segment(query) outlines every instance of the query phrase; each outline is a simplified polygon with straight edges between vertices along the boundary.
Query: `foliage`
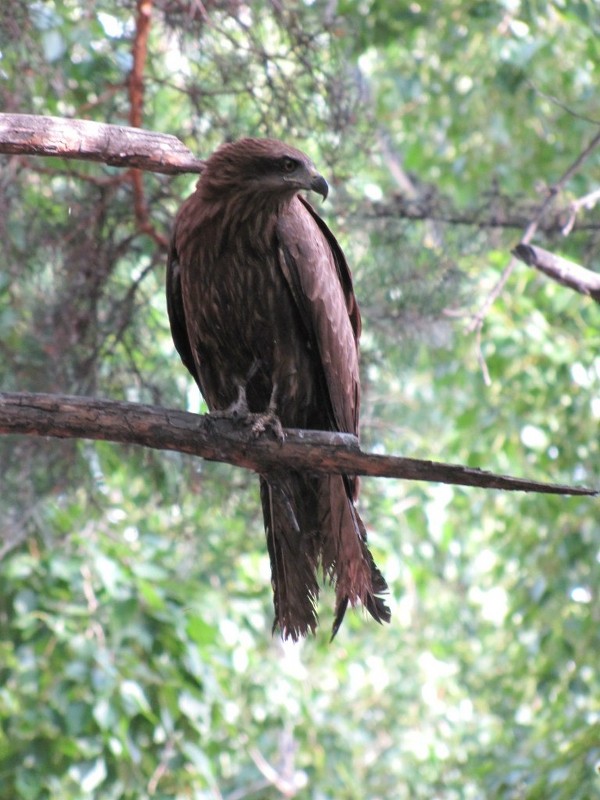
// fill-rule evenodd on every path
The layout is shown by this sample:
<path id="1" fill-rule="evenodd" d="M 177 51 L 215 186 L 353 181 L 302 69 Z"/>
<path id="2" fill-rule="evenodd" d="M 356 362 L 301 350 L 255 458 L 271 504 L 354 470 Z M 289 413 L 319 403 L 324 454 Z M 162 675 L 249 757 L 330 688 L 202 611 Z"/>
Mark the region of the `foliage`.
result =
<path id="1" fill-rule="evenodd" d="M 294 647 L 271 637 L 270 579 L 254 478 L 229 467 L 109 445 L 10 438 L 0 442 L 0 507 L 3 523 L 0 607 L 0 798 L 312 798 L 509 798 L 586 800 L 598 792 L 600 759 L 598 566 L 600 535 L 596 501 L 365 481 L 361 501 L 376 557 L 391 585 L 394 622 L 384 630 L 353 612 L 333 644 L 327 641 L 333 592 L 323 588 L 320 635 Z M 478 225 L 477 211 L 503 196 L 536 204 L 594 136 L 600 112 L 595 76 L 599 62 L 598 13 L 593 2 L 394 2 L 375 0 L 299 3 L 155 0 L 144 77 L 144 126 L 176 134 L 202 156 L 228 136 L 278 135 L 307 149 L 333 184 L 333 202 L 322 208 L 349 256 L 363 313 L 363 440 L 368 447 L 558 481 L 597 482 L 600 368 L 597 306 L 521 266 L 486 316 L 479 343 L 467 325 L 500 276 L 521 230 Z M 0 174 L 0 384 L 3 389 L 86 393 L 193 408 L 200 403 L 170 343 L 162 288 L 164 251 L 160 243 L 193 179 L 144 175 L 143 190 L 155 235 L 141 227 L 131 176 L 101 165 L 13 157 Z M 27 3 L 9 0 L 0 9 L 0 104 L 3 109 L 128 123 L 136 5 L 122 0 L 95 5 L 66 0 Z M 459 208 L 474 209 L 473 225 L 408 221 L 393 211 L 396 194 L 447 198 Z M 591 209 L 567 239 L 551 236 L 539 243 L 589 265 L 598 259 L 598 214 Z M 565 186 L 560 200 L 592 192 L 600 155 L 595 150 Z M 483 359 L 492 383 L 482 380 Z"/>

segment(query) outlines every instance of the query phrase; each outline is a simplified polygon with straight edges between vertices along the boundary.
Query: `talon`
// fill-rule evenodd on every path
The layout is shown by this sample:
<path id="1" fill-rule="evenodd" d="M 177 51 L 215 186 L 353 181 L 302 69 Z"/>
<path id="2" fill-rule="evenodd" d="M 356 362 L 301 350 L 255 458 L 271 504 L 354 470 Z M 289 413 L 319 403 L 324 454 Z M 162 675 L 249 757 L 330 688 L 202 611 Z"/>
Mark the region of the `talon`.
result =
<path id="1" fill-rule="evenodd" d="M 270 411 L 260 414 L 252 414 L 247 416 L 248 423 L 251 424 L 251 434 L 252 438 L 257 438 L 268 431 L 272 433 L 278 441 L 283 442 L 285 438 L 283 427 L 279 418 L 275 412 Z"/>

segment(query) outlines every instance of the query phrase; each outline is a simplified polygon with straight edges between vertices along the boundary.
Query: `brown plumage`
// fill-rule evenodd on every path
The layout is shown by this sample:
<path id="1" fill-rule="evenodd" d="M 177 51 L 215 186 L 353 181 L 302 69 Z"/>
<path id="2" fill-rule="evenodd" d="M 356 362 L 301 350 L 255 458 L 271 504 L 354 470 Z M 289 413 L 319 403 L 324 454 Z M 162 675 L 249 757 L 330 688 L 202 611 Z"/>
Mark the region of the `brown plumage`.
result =
<path id="1" fill-rule="evenodd" d="M 207 161 L 194 194 L 184 203 L 176 219 L 168 262 L 167 299 L 173 339 L 183 361 L 195 379 L 211 411 L 256 415 L 254 427 L 276 426 L 278 419 L 284 427 L 341 431 L 358 434 L 359 394 L 358 345 L 361 323 L 348 266 L 334 235 L 298 191 L 311 189 L 327 197 L 327 184 L 304 153 L 273 139 L 244 139 L 220 147 Z M 362 603 L 378 622 L 389 621 L 389 610 L 379 595 L 388 589 L 368 550 L 365 527 L 355 508 L 357 481 L 353 476 L 324 476 L 284 471 L 261 476 L 261 498 L 272 573 L 276 627 L 294 640 L 317 628 L 318 566 L 336 589 L 335 636 L 348 604 Z"/>

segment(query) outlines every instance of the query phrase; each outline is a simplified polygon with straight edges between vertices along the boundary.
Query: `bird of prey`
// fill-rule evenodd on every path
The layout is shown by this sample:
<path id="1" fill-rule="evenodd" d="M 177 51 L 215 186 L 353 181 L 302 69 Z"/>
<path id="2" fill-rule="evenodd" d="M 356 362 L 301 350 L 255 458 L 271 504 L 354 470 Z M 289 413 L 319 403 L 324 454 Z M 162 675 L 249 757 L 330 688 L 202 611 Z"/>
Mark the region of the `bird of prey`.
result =
<path id="1" fill-rule="evenodd" d="M 183 204 L 176 219 L 168 257 L 167 298 L 172 337 L 182 360 L 198 385 L 211 411 L 251 420 L 253 431 L 286 427 L 359 433 L 359 394 L 358 341 L 361 323 L 348 266 L 337 240 L 301 192 L 314 191 L 326 198 L 329 187 L 305 153 L 274 139 L 246 138 L 220 146 L 206 161 L 195 191 Z M 381 596 L 388 588 L 368 549 L 365 527 L 354 505 L 358 490 L 357 478 L 349 475 L 320 475 L 281 469 L 260 476 L 260 491 L 272 576 L 275 616 L 273 627 L 294 641 L 317 628 L 318 571 L 334 584 L 336 596 L 333 636 L 337 633 L 348 605 L 362 604 L 378 622 L 389 621 L 390 611 Z"/>

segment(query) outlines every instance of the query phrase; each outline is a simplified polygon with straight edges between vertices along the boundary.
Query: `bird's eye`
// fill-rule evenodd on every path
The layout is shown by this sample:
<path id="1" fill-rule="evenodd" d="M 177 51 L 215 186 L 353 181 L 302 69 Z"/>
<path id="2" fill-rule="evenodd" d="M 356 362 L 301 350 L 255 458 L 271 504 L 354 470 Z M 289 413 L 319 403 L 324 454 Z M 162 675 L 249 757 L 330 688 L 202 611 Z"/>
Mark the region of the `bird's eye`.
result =
<path id="1" fill-rule="evenodd" d="M 297 166 L 297 162 L 293 159 L 289 157 L 284 157 L 282 160 L 282 168 L 284 172 L 289 173 L 293 172 Z"/>

